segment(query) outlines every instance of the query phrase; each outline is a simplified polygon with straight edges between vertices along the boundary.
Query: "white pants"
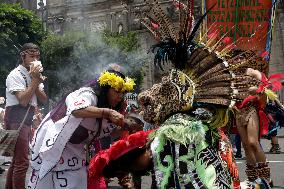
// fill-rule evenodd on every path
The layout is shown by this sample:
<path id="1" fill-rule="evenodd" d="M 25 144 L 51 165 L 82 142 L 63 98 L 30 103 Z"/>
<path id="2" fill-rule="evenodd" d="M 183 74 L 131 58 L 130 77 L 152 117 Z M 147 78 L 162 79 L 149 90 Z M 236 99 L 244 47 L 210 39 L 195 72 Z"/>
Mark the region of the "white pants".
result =
<path id="1" fill-rule="evenodd" d="M 87 189 L 87 171 L 86 167 L 84 167 L 78 170 L 58 171 L 52 171 L 47 174 L 43 179 L 35 181 L 34 177 L 38 177 L 35 173 L 30 175 L 29 179 L 27 189 L 63 189 L 61 188 L 68 189 Z"/>

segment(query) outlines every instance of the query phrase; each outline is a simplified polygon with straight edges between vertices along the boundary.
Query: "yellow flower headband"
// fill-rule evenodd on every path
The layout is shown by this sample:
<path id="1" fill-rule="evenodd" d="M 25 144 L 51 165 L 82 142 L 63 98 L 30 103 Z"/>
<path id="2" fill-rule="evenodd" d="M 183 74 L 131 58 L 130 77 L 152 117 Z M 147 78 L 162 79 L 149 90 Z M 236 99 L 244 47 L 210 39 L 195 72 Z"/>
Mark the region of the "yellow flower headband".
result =
<path id="1" fill-rule="evenodd" d="M 132 91 L 135 85 L 135 83 L 133 79 L 127 77 L 124 79 L 116 74 L 115 73 L 111 73 L 107 71 L 106 71 L 102 73 L 98 80 L 99 84 L 102 86 L 108 85 L 112 88 L 119 92 L 128 92 Z"/>

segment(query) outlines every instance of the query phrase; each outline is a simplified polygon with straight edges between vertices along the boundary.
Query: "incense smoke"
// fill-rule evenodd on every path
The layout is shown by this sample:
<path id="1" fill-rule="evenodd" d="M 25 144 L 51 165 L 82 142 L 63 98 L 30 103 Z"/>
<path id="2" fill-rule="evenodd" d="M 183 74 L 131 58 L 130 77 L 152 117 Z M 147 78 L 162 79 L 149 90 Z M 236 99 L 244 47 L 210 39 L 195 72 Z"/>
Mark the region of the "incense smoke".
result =
<path id="1" fill-rule="evenodd" d="M 51 74 L 48 75 L 48 77 L 56 77 L 56 84 L 60 92 L 55 94 L 49 90 L 51 95 L 50 98 L 52 100 L 51 105 L 52 106 L 68 93 L 79 88 L 89 81 L 95 79 L 106 68 L 108 64 L 112 63 L 116 63 L 122 65 L 128 72 L 132 76 L 134 69 L 136 72 L 142 70 L 145 63 L 148 60 L 147 49 L 138 49 L 137 51 L 129 53 L 125 53 L 117 48 L 112 48 L 103 42 L 102 37 L 96 33 L 92 33 L 87 35 L 85 40 L 80 41 L 75 43 L 72 50 L 71 55 L 63 60 L 65 66 L 61 69 L 55 71 Z"/>

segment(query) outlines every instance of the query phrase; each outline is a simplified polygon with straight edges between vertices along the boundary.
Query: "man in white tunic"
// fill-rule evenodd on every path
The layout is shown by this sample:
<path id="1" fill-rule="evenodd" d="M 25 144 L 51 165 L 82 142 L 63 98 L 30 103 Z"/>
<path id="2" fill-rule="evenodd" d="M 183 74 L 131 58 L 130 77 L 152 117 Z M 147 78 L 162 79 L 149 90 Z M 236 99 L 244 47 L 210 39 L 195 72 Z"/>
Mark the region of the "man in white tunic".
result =
<path id="1" fill-rule="evenodd" d="M 114 66 L 101 74 L 97 81 L 87 86 L 73 92 L 68 95 L 64 103 L 58 106 L 44 118 L 36 132 L 31 145 L 32 154 L 31 159 L 31 166 L 32 170 L 31 174 L 28 178 L 28 184 L 27 188 L 36 189 L 56 189 L 60 188 L 75 189 L 87 189 L 86 144 L 95 139 L 110 135 L 113 129 L 118 126 L 123 128 L 124 124 L 124 116 L 117 111 L 119 106 L 123 101 L 124 93 L 133 89 L 134 84 L 133 80 L 124 76 L 120 71 L 118 66 Z"/>
<path id="2" fill-rule="evenodd" d="M 41 73 L 43 70 L 42 66 L 39 60 L 40 58 L 40 51 L 38 46 L 32 43 L 27 43 L 22 46 L 20 53 L 21 62 L 19 66 L 12 70 L 7 77 L 6 82 L 6 102 L 5 115 L 4 128 L 8 130 L 17 130 L 22 123 L 23 126 L 20 131 L 15 148 L 13 159 L 6 178 L 6 189 L 25 189 L 25 183 L 26 173 L 29 167 L 28 150 L 29 137 L 31 134 L 32 119 L 34 115 L 34 111 L 38 104 L 38 100 L 44 103 L 47 99 L 42 82 L 46 79 Z M 38 64 L 34 65 L 36 61 Z"/>

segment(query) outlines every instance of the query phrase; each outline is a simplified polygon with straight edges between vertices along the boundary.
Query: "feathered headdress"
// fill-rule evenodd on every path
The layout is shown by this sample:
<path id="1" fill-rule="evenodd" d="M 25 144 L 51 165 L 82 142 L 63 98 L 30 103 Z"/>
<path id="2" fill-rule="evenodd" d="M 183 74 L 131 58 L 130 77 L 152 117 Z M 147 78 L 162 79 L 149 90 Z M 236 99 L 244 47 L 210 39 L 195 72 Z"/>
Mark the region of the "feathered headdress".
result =
<path id="1" fill-rule="evenodd" d="M 144 0 L 149 10 L 142 14 L 141 22 L 150 30 L 159 42 L 151 48 L 155 56 L 154 63 L 162 69 L 162 63 L 169 60 L 172 64 L 174 68 L 170 74 L 172 83 L 177 89 L 179 93 L 178 98 L 182 108 L 178 111 L 186 111 L 192 108 L 196 104 L 210 104 L 221 105 L 225 107 L 234 107 L 236 102 L 240 102 L 248 96 L 250 87 L 257 86 L 261 82 L 251 76 L 243 74 L 242 70 L 249 67 L 256 68 L 260 57 L 252 51 L 244 51 L 236 49 L 236 45 L 231 38 L 224 35 L 220 37 L 215 32 L 209 33 L 205 31 L 205 35 L 196 40 L 195 36 L 203 20 L 207 16 L 207 11 L 194 25 L 193 6 L 194 8 L 193 0 L 188 0 L 184 3 L 177 0 L 172 0 L 178 14 L 179 21 L 175 24 L 167 16 L 158 0 Z M 139 95 L 143 102 L 143 96 L 149 95 L 149 91 Z M 228 115 L 228 111 L 224 111 L 220 116 Z M 176 105 L 171 107 L 178 107 L 177 103 Z M 212 6 L 208 11 L 213 8 Z"/>
<path id="2" fill-rule="evenodd" d="M 193 12 L 194 4 L 194 0 L 189 0 L 185 3 L 177 0 L 172 0 L 173 4 L 177 11 L 179 20 L 178 23 L 174 23 L 167 16 L 158 0 L 143 0 L 150 10 L 143 14 L 142 22 L 154 35 L 159 37 L 159 42 L 151 48 L 155 56 L 154 63 L 162 69 L 162 62 L 170 60 L 174 67 L 187 75 L 195 85 L 196 92 L 194 98 L 194 102 L 215 103 L 229 106 L 233 106 L 238 99 L 242 99 L 247 96 L 247 88 L 256 84 L 256 80 L 249 76 L 239 75 L 233 72 L 239 68 L 249 64 L 250 60 L 256 57 L 254 53 L 249 57 L 244 57 L 243 52 L 233 56 L 235 46 L 229 37 L 224 36 L 217 40 L 214 35 L 208 36 L 208 41 L 204 43 L 202 38 L 198 41 L 193 40 L 203 20 L 207 16 L 207 12 L 194 24 L 194 16 Z M 211 11 L 212 7 L 207 11 Z"/>

